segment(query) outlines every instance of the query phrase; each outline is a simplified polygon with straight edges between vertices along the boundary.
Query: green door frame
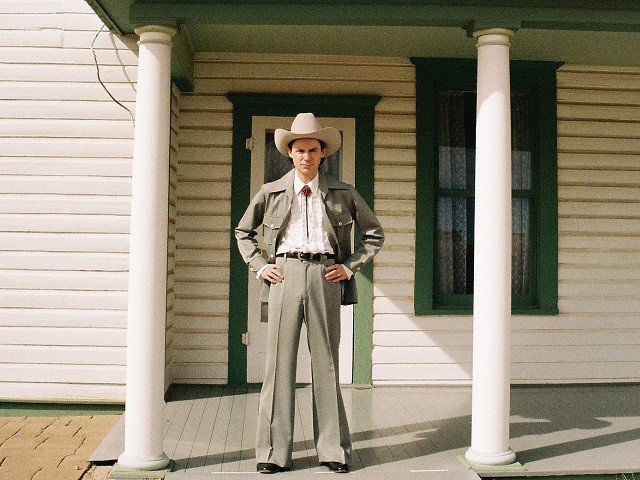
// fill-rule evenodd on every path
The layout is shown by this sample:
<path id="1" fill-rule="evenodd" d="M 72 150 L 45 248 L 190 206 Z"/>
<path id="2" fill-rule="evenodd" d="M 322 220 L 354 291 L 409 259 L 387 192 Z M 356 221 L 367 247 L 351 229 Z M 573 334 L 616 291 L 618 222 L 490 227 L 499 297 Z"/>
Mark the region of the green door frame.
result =
<path id="1" fill-rule="evenodd" d="M 381 97 L 369 95 L 336 96 L 332 95 L 296 95 L 231 93 L 226 96 L 233 103 L 233 131 L 231 193 L 231 227 L 228 352 L 228 385 L 246 385 L 247 369 L 247 348 L 242 342 L 242 334 L 248 330 L 247 305 L 248 283 L 247 267 L 237 250 L 234 231 L 250 200 L 250 187 L 251 153 L 246 147 L 246 140 L 252 136 L 252 116 L 293 116 L 301 112 L 312 111 L 316 116 L 355 118 L 356 134 L 355 187 L 372 209 L 374 201 L 374 125 L 375 107 Z M 356 273 L 359 301 L 354 307 L 353 383 L 359 385 L 371 385 L 372 375 L 373 315 L 373 269 L 370 262 Z"/>

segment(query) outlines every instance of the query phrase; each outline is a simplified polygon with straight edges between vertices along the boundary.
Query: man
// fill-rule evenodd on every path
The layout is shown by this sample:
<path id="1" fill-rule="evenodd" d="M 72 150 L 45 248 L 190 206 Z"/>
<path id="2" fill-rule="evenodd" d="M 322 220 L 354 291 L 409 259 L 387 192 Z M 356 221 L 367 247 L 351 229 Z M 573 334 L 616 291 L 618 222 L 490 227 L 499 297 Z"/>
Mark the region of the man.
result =
<path id="1" fill-rule="evenodd" d="M 340 335 L 340 305 L 357 303 L 354 273 L 378 252 L 384 241 L 383 230 L 374 214 L 353 187 L 318 171 L 325 157 L 340 149 L 341 133 L 333 127 L 323 128 L 312 113 L 302 113 L 295 117 L 290 131 L 282 129 L 275 130 L 275 143 L 278 150 L 291 158 L 294 168 L 278 180 L 264 185 L 251 202 L 235 231 L 239 249 L 244 259 L 263 282 L 262 301 L 268 303 L 268 341 L 265 376 L 260 398 L 256 448 L 257 470 L 262 473 L 276 473 L 290 469 L 293 439 L 296 363 L 302 321 L 307 325 L 307 339 L 311 355 L 314 439 L 320 463 L 339 473 L 347 472 L 351 448 L 350 436 L 339 384 L 338 356 Z M 351 250 L 351 232 L 354 221 L 362 234 L 362 239 L 355 250 Z M 265 252 L 260 249 L 255 238 L 257 227 L 264 225 Z"/>

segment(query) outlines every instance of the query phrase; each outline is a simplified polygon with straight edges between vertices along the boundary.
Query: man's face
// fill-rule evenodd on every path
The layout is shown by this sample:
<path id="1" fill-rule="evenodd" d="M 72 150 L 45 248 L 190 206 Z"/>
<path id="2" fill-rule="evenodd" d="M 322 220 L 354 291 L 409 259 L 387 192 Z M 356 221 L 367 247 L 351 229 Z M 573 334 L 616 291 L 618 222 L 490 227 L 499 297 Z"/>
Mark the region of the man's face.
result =
<path id="1" fill-rule="evenodd" d="M 288 153 L 293 162 L 294 166 L 301 178 L 310 180 L 314 178 L 317 173 L 322 159 L 325 155 L 325 149 L 321 149 L 320 143 L 317 139 L 303 138 L 294 141 L 290 148 L 288 148 Z"/>

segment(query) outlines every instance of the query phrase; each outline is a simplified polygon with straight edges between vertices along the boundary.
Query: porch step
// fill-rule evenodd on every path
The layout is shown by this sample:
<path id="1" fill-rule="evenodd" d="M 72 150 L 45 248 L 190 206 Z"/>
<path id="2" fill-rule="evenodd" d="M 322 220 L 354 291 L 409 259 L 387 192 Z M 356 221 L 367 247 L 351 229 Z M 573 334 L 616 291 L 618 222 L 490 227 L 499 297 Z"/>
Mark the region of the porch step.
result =
<path id="1" fill-rule="evenodd" d="M 441 468 L 408 468 L 393 464 L 388 465 L 376 465 L 352 471 L 347 474 L 337 476 L 341 479 L 352 480 L 479 480 L 480 478 L 475 472 L 459 468 L 453 465 L 451 469 Z M 198 473 L 185 471 L 167 473 L 166 480 L 223 480 L 232 479 L 237 480 L 245 478 L 266 478 L 254 470 L 248 470 L 230 471 L 222 472 L 218 471 L 202 472 Z M 277 474 L 277 479 L 288 480 L 320 480 L 327 477 L 323 475 L 337 475 L 323 467 L 309 469 L 294 470 Z"/>
<path id="2" fill-rule="evenodd" d="M 117 422 L 103 439 L 102 441 L 94 451 L 89 458 L 88 461 L 95 464 L 114 464 L 117 460 L 124 450 L 124 416 L 123 414 Z"/>

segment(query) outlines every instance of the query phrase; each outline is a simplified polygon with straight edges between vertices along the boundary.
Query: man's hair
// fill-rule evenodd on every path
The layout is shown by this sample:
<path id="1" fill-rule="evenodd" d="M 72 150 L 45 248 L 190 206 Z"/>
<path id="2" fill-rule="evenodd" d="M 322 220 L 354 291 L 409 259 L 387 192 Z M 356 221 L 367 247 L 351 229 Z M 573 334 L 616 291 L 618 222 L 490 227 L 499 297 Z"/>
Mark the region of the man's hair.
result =
<path id="1" fill-rule="evenodd" d="M 292 140 L 287 144 L 287 146 L 288 150 L 292 150 L 293 145 L 296 140 L 300 140 L 302 138 L 297 138 Z M 324 150 L 327 146 L 327 145 L 324 141 L 310 137 L 312 139 L 314 139 L 318 141 L 322 150 Z M 326 157 L 327 156 L 323 157 L 322 158 L 319 165 L 322 166 L 326 158 Z M 293 160 L 290 156 L 289 159 L 290 161 L 293 165 Z"/>
<path id="2" fill-rule="evenodd" d="M 327 146 L 327 144 L 323 141 L 319 139 L 316 139 L 319 143 L 321 147 L 321 150 L 324 150 Z M 292 148 L 293 143 L 297 140 L 301 139 L 302 138 L 297 138 L 290 141 L 287 146 L 290 151 Z M 312 138 L 310 139 L 314 139 L 316 138 Z"/>

